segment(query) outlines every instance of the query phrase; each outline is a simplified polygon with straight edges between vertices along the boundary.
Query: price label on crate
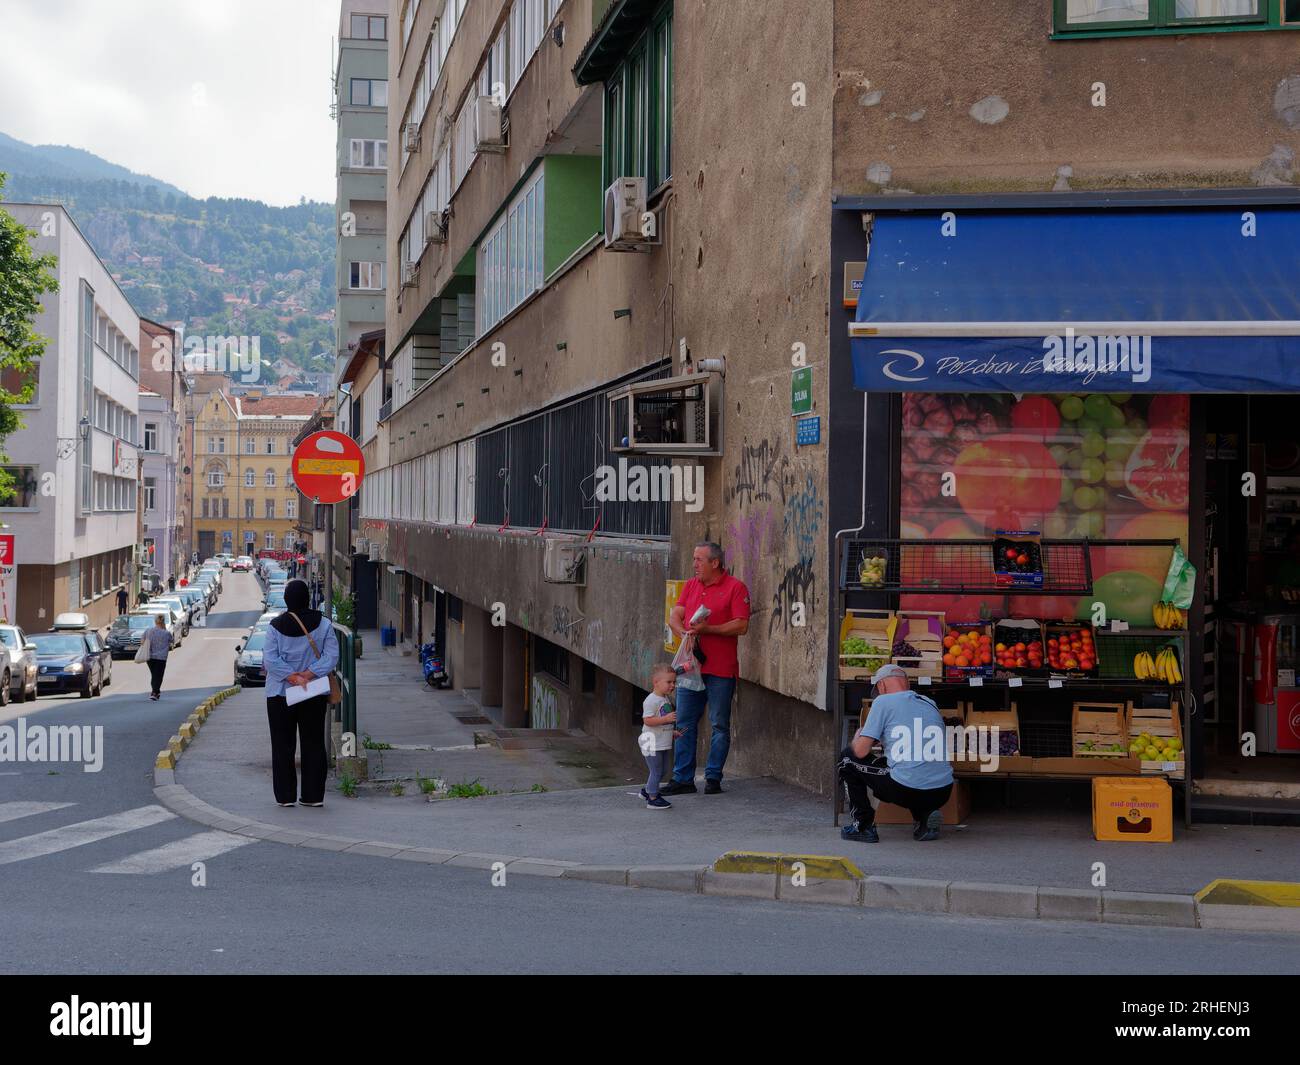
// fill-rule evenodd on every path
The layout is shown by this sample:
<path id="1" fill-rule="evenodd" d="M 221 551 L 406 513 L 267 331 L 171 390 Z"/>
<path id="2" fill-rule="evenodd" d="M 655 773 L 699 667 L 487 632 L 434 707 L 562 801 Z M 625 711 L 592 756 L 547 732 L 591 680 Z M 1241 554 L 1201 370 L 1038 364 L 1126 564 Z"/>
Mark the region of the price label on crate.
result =
<path id="1" fill-rule="evenodd" d="M 1117 619 L 1111 619 L 1110 624 L 1110 630 L 1116 633 L 1126 631 L 1129 629 L 1129 624 L 1125 621 Z"/>
<path id="2" fill-rule="evenodd" d="M 1056 689 L 1062 688 L 1062 680 L 1053 678 L 1048 681 L 1049 688 Z"/>
<path id="3" fill-rule="evenodd" d="M 972 687 L 983 687 L 983 677 L 973 676 L 969 678 L 969 685 Z"/>
<path id="4" fill-rule="evenodd" d="M 1008 686 L 1012 688 L 1018 688 L 1023 686 L 1023 678 L 1017 677 L 1010 677 L 1008 680 Z"/>
<path id="5" fill-rule="evenodd" d="M 932 679 L 930 675 L 922 675 L 918 677 L 918 682 L 920 686 L 930 686 Z"/>

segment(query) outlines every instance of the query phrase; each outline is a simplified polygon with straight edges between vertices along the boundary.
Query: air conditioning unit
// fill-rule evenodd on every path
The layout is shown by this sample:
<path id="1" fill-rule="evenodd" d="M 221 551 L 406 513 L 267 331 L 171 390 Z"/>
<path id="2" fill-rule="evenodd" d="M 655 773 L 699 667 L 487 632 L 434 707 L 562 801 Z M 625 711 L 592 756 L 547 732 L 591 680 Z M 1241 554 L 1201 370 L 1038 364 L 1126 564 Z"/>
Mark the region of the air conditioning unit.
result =
<path id="1" fill-rule="evenodd" d="M 642 231 L 642 220 L 647 210 L 646 179 L 638 177 L 630 178 L 620 178 L 606 190 L 604 212 L 604 245 L 606 249 L 617 251 L 637 251 L 651 248 L 657 241 L 644 235 Z"/>
<path id="2" fill-rule="evenodd" d="M 367 543 L 368 549 L 368 557 L 370 561 L 377 562 L 382 561 L 382 544 L 372 540 Z"/>
<path id="3" fill-rule="evenodd" d="M 352 553 L 355 555 L 368 555 L 368 542 L 364 539 L 358 539 L 354 545 Z"/>
<path id="4" fill-rule="evenodd" d="M 506 149 L 506 142 L 503 130 L 502 109 L 498 98 L 493 95 L 483 95 L 476 98 L 474 115 L 475 125 L 475 152 L 503 153 Z"/>
<path id="5" fill-rule="evenodd" d="M 403 130 L 403 144 L 405 152 L 412 153 L 418 151 L 420 146 L 420 128 L 418 123 L 409 123 L 404 125 Z"/>
<path id="6" fill-rule="evenodd" d="M 614 453 L 689 456 L 718 456 L 723 452 L 723 377 L 721 373 L 692 373 L 679 376 L 635 383 L 609 393 L 609 447 Z"/>
<path id="7" fill-rule="evenodd" d="M 402 274 L 402 288 L 414 287 L 418 284 L 419 276 L 419 262 L 409 262 L 404 264 Z"/>
<path id="8" fill-rule="evenodd" d="M 585 544 L 579 542 L 556 539 L 548 539 L 545 543 L 543 566 L 543 580 L 548 583 L 568 584 L 585 586 Z"/>
<path id="9" fill-rule="evenodd" d="M 447 234 L 443 212 L 430 211 L 425 213 L 424 222 L 424 237 L 426 244 L 447 244 Z"/>

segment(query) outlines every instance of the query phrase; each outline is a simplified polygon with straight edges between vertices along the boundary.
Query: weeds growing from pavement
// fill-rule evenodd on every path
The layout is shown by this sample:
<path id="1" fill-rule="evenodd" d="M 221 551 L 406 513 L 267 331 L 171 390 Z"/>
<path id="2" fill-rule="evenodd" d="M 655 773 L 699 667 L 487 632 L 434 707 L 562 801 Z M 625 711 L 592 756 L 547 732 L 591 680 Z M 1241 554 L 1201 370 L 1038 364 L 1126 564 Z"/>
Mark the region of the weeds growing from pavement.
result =
<path id="1" fill-rule="evenodd" d="M 438 779 L 431 777 L 423 777 L 417 772 L 416 778 L 417 784 L 422 794 L 429 795 L 438 790 Z"/>
<path id="2" fill-rule="evenodd" d="M 385 742 L 373 740 L 369 733 L 363 735 L 363 747 L 372 750 L 386 750 L 393 749 L 393 745 Z"/>
<path id="3" fill-rule="evenodd" d="M 405 785 L 401 782 L 395 782 L 390 789 L 390 793 L 395 797 L 402 797 L 405 792 Z"/>
<path id="4" fill-rule="evenodd" d="M 447 790 L 448 796 L 452 798 L 469 798 L 495 795 L 499 792 L 488 788 L 482 784 L 480 778 L 467 782 L 461 782 L 451 785 Z"/>
<path id="5" fill-rule="evenodd" d="M 338 788 L 346 798 L 355 798 L 357 793 L 357 780 L 349 774 L 346 774 L 341 777 Z"/>

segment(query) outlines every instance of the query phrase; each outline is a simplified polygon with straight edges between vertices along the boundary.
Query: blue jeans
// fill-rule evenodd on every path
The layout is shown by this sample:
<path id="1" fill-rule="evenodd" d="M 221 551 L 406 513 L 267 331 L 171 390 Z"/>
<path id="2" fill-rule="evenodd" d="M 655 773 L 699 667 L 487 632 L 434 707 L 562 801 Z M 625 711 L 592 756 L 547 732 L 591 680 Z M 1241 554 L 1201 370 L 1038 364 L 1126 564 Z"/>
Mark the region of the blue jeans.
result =
<path id="1" fill-rule="evenodd" d="M 698 724 L 707 704 L 712 732 L 705 774 L 707 780 L 721 781 L 724 766 L 730 747 L 730 717 L 736 679 L 704 674 L 705 691 L 699 692 L 679 687 L 675 692 L 677 717 L 676 728 L 684 734 L 675 741 L 674 783 L 694 782 L 696 768 L 696 753 Z"/>

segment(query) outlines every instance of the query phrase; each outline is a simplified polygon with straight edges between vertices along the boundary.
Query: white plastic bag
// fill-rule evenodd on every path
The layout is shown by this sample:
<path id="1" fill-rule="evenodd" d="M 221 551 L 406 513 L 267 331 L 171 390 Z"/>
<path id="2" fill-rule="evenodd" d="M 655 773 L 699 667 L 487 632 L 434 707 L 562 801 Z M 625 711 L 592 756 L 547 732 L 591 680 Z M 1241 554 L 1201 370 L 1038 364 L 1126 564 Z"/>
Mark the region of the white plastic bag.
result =
<path id="1" fill-rule="evenodd" d="M 672 664 L 675 669 L 680 669 L 677 680 L 677 687 L 695 691 L 705 691 L 705 685 L 699 669 L 699 663 L 693 652 L 695 640 L 694 636 L 688 633 L 683 639 L 674 657 Z"/>

